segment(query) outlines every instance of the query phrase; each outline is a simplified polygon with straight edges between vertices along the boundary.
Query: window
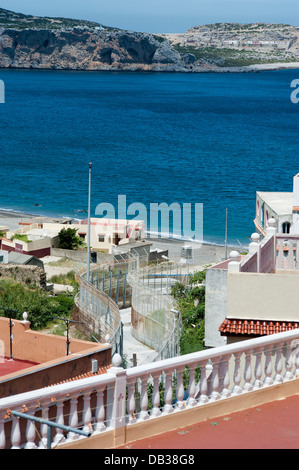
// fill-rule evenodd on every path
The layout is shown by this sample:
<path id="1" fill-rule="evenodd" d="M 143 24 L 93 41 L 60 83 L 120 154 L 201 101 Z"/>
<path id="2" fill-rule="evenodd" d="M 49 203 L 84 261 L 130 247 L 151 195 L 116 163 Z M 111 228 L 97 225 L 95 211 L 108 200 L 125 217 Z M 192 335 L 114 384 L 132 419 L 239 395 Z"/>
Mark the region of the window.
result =
<path id="1" fill-rule="evenodd" d="M 104 242 L 105 240 L 105 235 L 100 234 L 99 236 L 98 234 L 98 242 Z"/>
<path id="2" fill-rule="evenodd" d="M 284 222 L 282 225 L 282 233 L 290 233 L 291 223 L 289 222 Z"/>

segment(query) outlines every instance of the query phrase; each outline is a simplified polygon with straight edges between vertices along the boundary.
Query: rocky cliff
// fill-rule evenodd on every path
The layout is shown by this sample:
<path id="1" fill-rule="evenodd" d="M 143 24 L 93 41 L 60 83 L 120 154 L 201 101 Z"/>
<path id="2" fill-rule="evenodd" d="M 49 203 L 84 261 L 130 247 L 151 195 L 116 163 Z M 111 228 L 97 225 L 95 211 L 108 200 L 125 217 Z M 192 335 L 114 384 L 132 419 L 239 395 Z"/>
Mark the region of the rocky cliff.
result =
<path id="1" fill-rule="evenodd" d="M 237 25 L 237 32 L 241 27 L 242 38 L 235 32 L 236 26 L 211 25 L 190 29 L 184 34 L 174 35 L 141 33 L 123 30 L 88 21 L 63 18 L 43 18 L 20 14 L 0 9 L 0 68 L 18 68 L 125 71 L 158 71 L 183 72 L 222 71 L 232 66 L 242 67 L 254 64 L 267 64 L 277 62 L 291 63 L 299 59 L 298 49 L 294 48 L 294 44 L 298 46 L 298 30 L 288 30 L 287 38 L 281 36 L 281 30 L 285 29 L 284 25 L 275 30 L 275 42 L 273 38 L 273 30 L 265 25 L 262 31 L 263 42 L 256 43 L 256 31 L 252 37 L 252 27 L 248 36 L 248 27 Z M 268 40 L 268 28 L 272 42 Z"/>
<path id="2" fill-rule="evenodd" d="M 37 18 L 24 15 L 20 15 L 0 9 L 0 68 L 9 68 L 71 69 L 78 70 L 125 70 L 136 71 L 140 70 L 157 71 L 189 71 L 196 60 L 193 55 L 176 51 L 168 40 L 164 37 L 151 34 L 125 31 L 115 28 L 106 27 L 100 24 L 66 19 Z"/>

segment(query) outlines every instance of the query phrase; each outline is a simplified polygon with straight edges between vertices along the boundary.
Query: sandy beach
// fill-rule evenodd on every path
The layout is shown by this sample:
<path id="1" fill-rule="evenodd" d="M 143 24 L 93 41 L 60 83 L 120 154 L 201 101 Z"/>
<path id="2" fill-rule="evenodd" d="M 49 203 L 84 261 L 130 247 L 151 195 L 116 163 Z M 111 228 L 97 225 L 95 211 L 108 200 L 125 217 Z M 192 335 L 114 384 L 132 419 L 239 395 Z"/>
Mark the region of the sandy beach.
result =
<path id="1" fill-rule="evenodd" d="M 21 213 L 22 212 L 12 211 L 0 210 L 0 226 L 4 226 L 9 227 L 10 231 L 14 231 L 20 228 L 19 222 L 29 222 L 32 218 L 37 217 L 31 214 Z"/>

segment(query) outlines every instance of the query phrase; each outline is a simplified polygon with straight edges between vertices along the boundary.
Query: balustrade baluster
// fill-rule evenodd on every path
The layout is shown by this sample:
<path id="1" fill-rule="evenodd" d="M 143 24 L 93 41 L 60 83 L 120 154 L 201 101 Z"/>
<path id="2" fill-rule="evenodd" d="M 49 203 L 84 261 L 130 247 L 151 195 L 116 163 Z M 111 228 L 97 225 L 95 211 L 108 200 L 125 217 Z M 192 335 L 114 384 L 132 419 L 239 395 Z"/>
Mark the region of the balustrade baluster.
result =
<path id="1" fill-rule="evenodd" d="M 13 417 L 12 420 L 11 439 L 11 445 L 12 443 L 11 449 L 20 449 L 21 436 L 20 427 L 20 418 L 16 417 Z"/>
<path id="2" fill-rule="evenodd" d="M 261 348 L 259 348 L 255 351 L 256 355 L 255 373 L 255 377 L 254 388 L 256 389 L 261 388 L 263 384 L 261 379 L 262 377 L 262 359 L 263 349 Z"/>
<path id="3" fill-rule="evenodd" d="M 64 425 L 64 417 L 63 413 L 64 403 L 63 399 L 59 399 L 61 400 L 56 401 L 56 406 L 57 410 L 56 415 L 56 423 L 62 425 Z M 53 444 L 51 445 L 55 446 L 64 443 L 65 439 L 63 432 L 63 430 L 59 428 L 56 428 L 56 433 L 54 437 Z"/>
<path id="4" fill-rule="evenodd" d="M 242 392 L 242 387 L 240 386 L 241 380 L 241 373 L 240 360 L 242 353 L 243 352 L 236 352 L 238 353 L 234 353 L 235 361 L 234 380 L 234 384 L 233 393 L 234 395 L 243 393 Z"/>
<path id="5" fill-rule="evenodd" d="M 168 371 L 167 373 L 166 371 L 166 383 L 164 396 L 165 404 L 163 408 L 163 412 L 168 414 L 174 411 L 174 409 L 172 405 L 172 390 L 173 392 L 172 385 L 172 371 Z"/>
<path id="6" fill-rule="evenodd" d="M 34 449 L 37 447 L 35 443 L 36 430 L 35 425 L 36 427 L 35 422 L 32 421 L 28 419 L 27 421 L 26 428 L 26 440 L 25 449 Z M 27 413 L 34 416 L 34 408 L 30 407 L 32 408 L 28 409 Z"/>
<path id="7" fill-rule="evenodd" d="M 133 379 L 129 379 L 127 382 L 128 386 L 127 408 L 127 412 L 129 417 L 129 424 L 132 424 L 136 422 L 136 417 L 133 415 L 136 411 L 135 392 L 135 388 L 136 380 L 134 377 Z"/>
<path id="8" fill-rule="evenodd" d="M 40 429 L 41 439 L 38 447 L 41 449 L 45 449 L 47 448 L 48 436 L 48 426 L 45 424 L 41 424 Z M 41 410 L 42 410 L 41 414 L 41 418 L 45 420 L 49 420 L 49 407 L 47 402 L 42 402 L 41 405 Z"/>
<path id="9" fill-rule="evenodd" d="M 287 342 L 286 345 L 286 372 L 284 378 L 285 381 L 288 381 L 293 379 L 294 378 L 292 372 L 291 372 L 293 364 L 292 359 L 292 346 L 290 342 Z"/>
<path id="10" fill-rule="evenodd" d="M 221 396 L 219 392 L 219 368 L 220 364 L 217 362 L 213 362 L 212 381 L 212 387 L 211 400 L 217 400 L 221 398 Z"/>
<path id="11" fill-rule="evenodd" d="M 188 394 L 189 396 L 187 402 L 187 406 L 190 407 L 194 406 L 198 403 L 197 402 L 195 398 L 196 390 L 196 382 L 195 377 L 196 369 L 196 365 L 190 365 L 190 367 L 189 372 L 190 370 L 189 385 Z"/>
<path id="12" fill-rule="evenodd" d="M 159 416 L 161 413 L 161 411 L 159 407 L 160 405 L 160 392 L 159 388 L 160 382 L 160 373 L 156 374 L 152 374 L 153 381 L 153 386 L 152 403 L 153 407 L 151 413 L 152 416 L 155 417 Z"/>
<path id="13" fill-rule="evenodd" d="M 208 396 L 208 390 L 207 371 L 207 367 L 208 361 L 205 361 L 200 364 L 200 370 L 201 368 L 200 375 L 200 387 L 199 385 L 200 392 L 200 396 L 199 403 L 202 404 L 206 403 L 209 401 Z"/>
<path id="14" fill-rule="evenodd" d="M 297 340 L 294 341 L 295 345 L 295 364 L 296 368 L 295 373 L 295 377 L 298 378 L 299 376 L 299 341 Z"/>
<path id="15" fill-rule="evenodd" d="M 245 352 L 245 359 L 244 378 L 245 381 L 244 388 L 247 391 L 251 391 L 253 388 L 253 386 L 251 382 L 252 378 L 252 368 L 251 364 L 252 354 L 253 350 L 249 350 Z"/>
<path id="16" fill-rule="evenodd" d="M 78 411 L 77 407 L 78 401 L 78 396 L 77 394 L 71 396 L 70 405 L 69 426 L 75 429 L 78 427 Z M 67 437 L 67 441 L 73 441 L 79 438 L 79 435 L 73 432 L 69 432 Z"/>
<path id="17" fill-rule="evenodd" d="M 229 369 L 229 365 L 230 355 L 226 356 L 223 356 L 222 358 L 222 362 L 221 366 L 223 375 L 223 386 L 221 394 L 224 398 L 231 396 L 231 391 L 229 390 L 230 380 Z"/>
<path id="18" fill-rule="evenodd" d="M 140 411 L 141 409 L 139 416 L 140 420 L 145 420 L 149 418 L 148 409 L 148 394 L 147 389 L 148 377 L 143 376 L 141 379 L 141 388 L 140 407 Z"/>
<path id="19" fill-rule="evenodd" d="M 104 388 L 100 388 L 102 389 L 97 390 L 97 394 L 96 415 L 96 422 L 95 433 L 99 433 L 105 431 L 106 429 L 105 420 L 105 416 L 104 395 Z"/>
<path id="20" fill-rule="evenodd" d="M 91 397 L 91 389 L 90 391 L 86 391 L 84 394 L 83 400 L 84 404 L 83 409 L 83 431 L 87 432 L 91 432 L 92 430 L 91 424 L 92 418 L 91 405 L 90 407 Z M 83 438 L 84 440 L 84 436 L 80 436 L 82 440 Z"/>
<path id="21" fill-rule="evenodd" d="M 276 383 L 277 384 L 282 382 L 283 381 L 282 372 L 283 365 L 282 362 L 282 354 L 283 342 L 276 344 L 276 355 L 275 368 L 275 372 L 274 383 Z"/>
<path id="22" fill-rule="evenodd" d="M 267 349 L 265 352 L 266 361 L 265 362 L 265 376 L 266 374 L 265 381 L 265 385 L 271 385 L 273 384 L 272 371 L 272 346 L 271 348 L 267 348 Z"/>
<path id="23" fill-rule="evenodd" d="M 185 368 L 185 367 L 180 369 L 179 368 L 176 370 L 177 374 L 177 385 L 176 389 L 177 407 L 175 407 L 179 410 L 183 409 L 184 405 L 184 401 L 183 403 L 184 397 L 184 391 L 183 376 Z"/>

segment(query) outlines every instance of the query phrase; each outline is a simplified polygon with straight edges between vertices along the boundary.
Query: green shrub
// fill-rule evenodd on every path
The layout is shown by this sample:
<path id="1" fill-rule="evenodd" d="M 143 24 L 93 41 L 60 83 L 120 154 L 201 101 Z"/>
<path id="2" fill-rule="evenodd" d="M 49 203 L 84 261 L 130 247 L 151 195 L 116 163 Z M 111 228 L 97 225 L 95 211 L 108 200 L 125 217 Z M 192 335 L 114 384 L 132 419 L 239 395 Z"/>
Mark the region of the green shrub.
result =
<path id="1" fill-rule="evenodd" d="M 204 349 L 204 340 L 205 330 L 204 326 L 205 304 L 205 286 L 196 285 L 204 282 L 205 278 L 205 270 L 191 275 L 189 279 L 189 286 L 186 288 L 183 284 L 177 283 L 172 287 L 171 293 L 174 298 L 181 313 L 182 326 L 180 342 L 180 354 L 186 354 L 198 351 Z"/>
<path id="2" fill-rule="evenodd" d="M 79 246 L 83 246 L 84 245 L 84 241 L 77 235 L 77 229 L 72 228 L 68 227 L 70 228 L 63 228 L 58 234 L 58 247 L 64 249 L 76 250 Z"/>
<path id="3" fill-rule="evenodd" d="M 61 294 L 57 296 L 51 296 L 46 292 L 39 288 L 26 286 L 12 281 L 0 281 L 0 307 L 15 310 L 21 313 L 12 313 L 12 317 L 17 320 L 23 320 L 22 314 L 25 310 L 28 315 L 28 319 L 31 323 L 31 328 L 34 330 L 38 330 L 46 327 L 49 323 L 53 321 L 53 317 L 66 317 L 70 316 L 70 312 L 74 304 L 74 300 L 73 297 L 66 294 Z M 0 312 L 0 316 L 9 316 L 8 313 L 1 309 Z"/>

